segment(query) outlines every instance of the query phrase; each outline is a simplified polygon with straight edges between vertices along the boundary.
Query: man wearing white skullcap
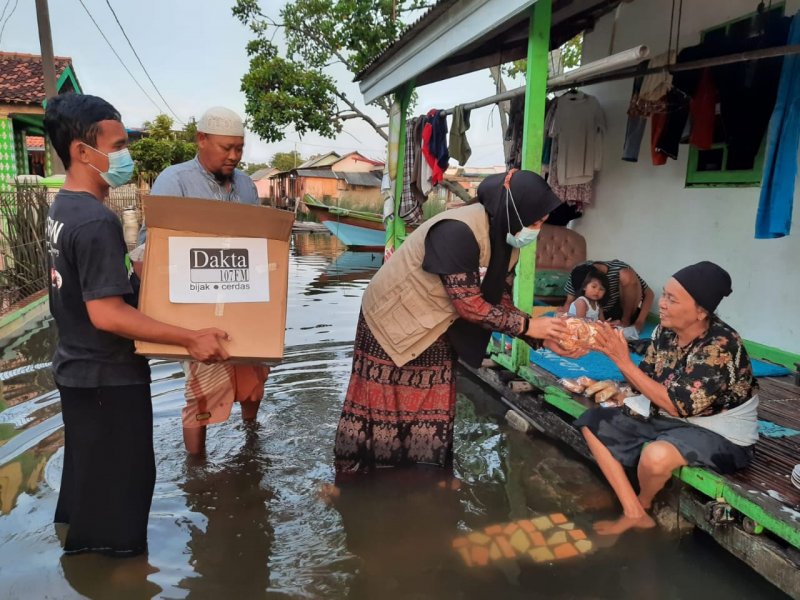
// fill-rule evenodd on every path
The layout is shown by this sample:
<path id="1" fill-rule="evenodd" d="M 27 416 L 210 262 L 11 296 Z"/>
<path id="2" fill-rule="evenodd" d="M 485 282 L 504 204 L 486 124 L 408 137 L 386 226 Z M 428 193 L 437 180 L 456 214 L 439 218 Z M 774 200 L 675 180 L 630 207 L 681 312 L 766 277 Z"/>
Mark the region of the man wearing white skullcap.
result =
<path id="1" fill-rule="evenodd" d="M 178 196 L 253 204 L 259 204 L 257 191 L 251 178 L 237 168 L 242 156 L 244 144 L 244 125 L 240 116 L 228 108 L 216 106 L 207 110 L 197 123 L 197 155 L 192 160 L 168 167 L 156 178 L 150 193 L 155 196 Z M 240 402 L 245 423 L 255 421 L 269 371 L 267 367 L 227 364 L 205 365 L 201 363 L 187 362 L 183 364 L 187 375 L 186 386 L 186 403 L 182 415 L 184 440 L 187 451 L 196 455 L 205 452 L 206 425 L 228 420 L 233 402 Z M 147 229 L 143 226 L 139 236 L 139 244 L 145 243 Z"/>

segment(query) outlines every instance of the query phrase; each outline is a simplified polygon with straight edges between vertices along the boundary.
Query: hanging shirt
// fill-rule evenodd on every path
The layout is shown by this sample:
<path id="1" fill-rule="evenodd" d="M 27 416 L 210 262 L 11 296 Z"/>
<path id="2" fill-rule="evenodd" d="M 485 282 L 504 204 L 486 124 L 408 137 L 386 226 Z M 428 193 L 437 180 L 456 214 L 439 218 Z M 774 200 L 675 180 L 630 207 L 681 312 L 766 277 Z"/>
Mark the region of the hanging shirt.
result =
<path id="1" fill-rule="evenodd" d="M 450 131 L 449 144 L 449 151 L 451 156 L 463 166 L 468 160 L 471 155 L 472 151 L 466 136 L 466 132 L 470 126 L 470 110 L 465 110 L 463 106 L 459 105 L 454 108 L 452 124 Z"/>
<path id="2" fill-rule="evenodd" d="M 605 116 L 596 98 L 586 94 L 569 92 L 559 97 L 550 131 L 551 137 L 555 138 L 558 145 L 558 184 L 563 185 L 573 185 L 591 182 L 595 171 L 600 169 L 602 161 L 602 141 L 606 126 Z"/>
<path id="3" fill-rule="evenodd" d="M 797 150 L 800 143 L 800 96 L 797 92 L 800 87 L 800 56 L 795 54 L 784 58 L 776 103 L 769 124 L 766 155 L 764 164 L 761 190 L 756 222 L 756 239 L 778 238 L 789 235 L 791 229 L 793 206 L 798 168 Z M 793 45 L 800 44 L 800 11 L 793 18 L 787 44 Z"/>

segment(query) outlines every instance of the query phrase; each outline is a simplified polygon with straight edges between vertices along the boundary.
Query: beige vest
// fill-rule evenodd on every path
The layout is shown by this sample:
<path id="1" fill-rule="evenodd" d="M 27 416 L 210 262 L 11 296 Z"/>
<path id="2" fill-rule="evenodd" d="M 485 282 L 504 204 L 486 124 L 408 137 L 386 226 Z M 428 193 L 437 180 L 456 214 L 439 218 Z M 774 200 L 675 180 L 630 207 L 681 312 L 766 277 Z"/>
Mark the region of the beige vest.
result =
<path id="1" fill-rule="evenodd" d="M 396 365 L 401 366 L 416 358 L 450 327 L 459 316 L 438 275 L 426 272 L 422 268 L 425 251 L 425 239 L 428 231 L 434 224 L 447 219 L 456 220 L 465 223 L 473 233 L 480 249 L 479 265 L 483 268 L 488 267 L 491 254 L 488 216 L 483 206 L 477 203 L 462 208 L 446 211 L 427 221 L 411 234 L 401 246 L 373 277 L 364 294 L 362 302 L 363 315 L 373 335 Z M 509 264 L 509 271 L 517 262 L 519 250 L 513 249 Z"/>

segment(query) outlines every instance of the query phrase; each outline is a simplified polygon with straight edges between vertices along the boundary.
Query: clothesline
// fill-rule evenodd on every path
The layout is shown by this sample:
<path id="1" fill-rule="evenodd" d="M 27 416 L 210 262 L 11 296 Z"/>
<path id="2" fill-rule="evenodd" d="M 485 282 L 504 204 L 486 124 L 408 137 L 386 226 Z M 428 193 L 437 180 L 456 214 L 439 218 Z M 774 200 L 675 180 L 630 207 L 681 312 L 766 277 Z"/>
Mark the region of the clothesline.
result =
<path id="1" fill-rule="evenodd" d="M 626 79 L 667 71 L 676 72 L 702 69 L 708 67 L 718 66 L 751 60 L 758 60 L 796 54 L 800 54 L 800 45 L 786 45 L 705 59 L 678 64 L 667 65 L 659 67 L 644 69 L 637 68 L 609 74 L 601 75 L 556 86 L 548 86 L 548 91 L 552 92 L 610 81 Z M 465 110 L 471 110 L 495 104 L 525 94 L 526 86 L 517 88 L 476 101 L 462 105 Z M 455 107 L 443 110 L 445 114 L 452 114 Z"/>

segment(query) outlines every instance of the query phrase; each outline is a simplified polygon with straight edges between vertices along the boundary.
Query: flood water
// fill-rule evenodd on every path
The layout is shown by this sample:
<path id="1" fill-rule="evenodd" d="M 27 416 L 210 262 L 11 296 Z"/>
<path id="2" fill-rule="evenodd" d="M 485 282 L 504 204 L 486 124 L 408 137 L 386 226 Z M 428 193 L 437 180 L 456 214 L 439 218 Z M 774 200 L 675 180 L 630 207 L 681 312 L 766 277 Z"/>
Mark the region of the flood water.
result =
<path id="1" fill-rule="evenodd" d="M 181 432 L 183 372 L 176 363 L 158 362 L 152 368 L 157 480 L 149 523 L 149 557 L 112 559 L 89 555 L 62 557 L 53 518 L 60 478 L 63 439 L 58 400 L 48 369 L 56 328 L 45 320 L 3 348 L 0 358 L 0 598 L 180 598 L 207 599 L 312 598 L 402 599 L 609 598 L 653 599 L 782 598 L 782 594 L 700 533 L 676 539 L 658 531 L 626 534 L 614 543 L 597 539 L 592 554 L 548 564 L 510 558 L 482 567 L 468 567 L 451 545 L 454 538 L 496 524 L 560 511 L 588 532 L 593 521 L 618 512 L 613 496 L 592 468 L 541 437 L 526 436 L 505 426 L 501 405 L 472 381 L 460 378 L 455 442 L 457 489 L 440 487 L 436 470 L 391 471 L 345 488 L 333 506 L 320 499 L 319 486 L 333 481 L 332 452 L 334 435 L 348 378 L 361 295 L 381 256 L 346 252 L 328 235 L 297 234 L 294 238 L 290 269 L 285 361 L 270 375 L 255 431 L 243 428 L 237 406 L 229 422 L 209 428 L 206 461 L 186 461 Z"/>

